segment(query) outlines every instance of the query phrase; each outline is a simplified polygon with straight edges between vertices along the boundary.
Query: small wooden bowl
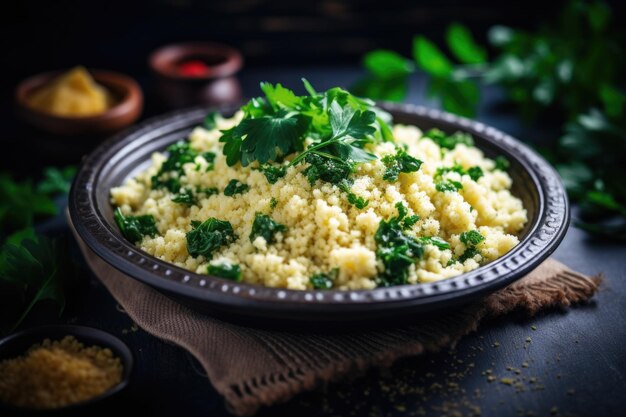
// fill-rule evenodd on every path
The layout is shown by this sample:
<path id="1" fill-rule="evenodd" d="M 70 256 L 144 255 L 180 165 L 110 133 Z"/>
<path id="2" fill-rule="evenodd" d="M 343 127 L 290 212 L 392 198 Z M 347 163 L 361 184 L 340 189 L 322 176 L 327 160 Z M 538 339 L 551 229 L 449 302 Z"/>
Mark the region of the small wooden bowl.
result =
<path id="1" fill-rule="evenodd" d="M 120 130 L 130 125 L 137 120 L 143 110 L 143 94 L 138 84 L 131 78 L 122 74 L 106 70 L 90 69 L 90 73 L 96 82 L 106 88 L 114 96 L 115 104 L 111 108 L 102 113 L 91 116 L 81 116 L 75 117 L 50 114 L 30 107 L 27 99 L 35 91 L 41 88 L 60 75 L 63 71 L 56 71 L 36 75 L 25 80 L 18 85 L 15 95 L 19 114 L 24 120 L 40 129 L 54 134 L 67 135 L 96 134 L 110 134 Z"/>
<path id="2" fill-rule="evenodd" d="M 235 103 L 241 100 L 242 95 L 240 84 L 234 75 L 242 68 L 243 58 L 239 51 L 227 45 L 213 42 L 191 42 L 166 45 L 153 52 L 149 58 L 149 65 L 156 77 L 156 90 L 159 100 L 164 107 L 170 108 L 177 108 L 198 105 L 221 105 Z M 180 72 L 179 66 L 183 61 L 200 60 L 207 66 L 204 74 L 192 75 L 186 75 Z"/>

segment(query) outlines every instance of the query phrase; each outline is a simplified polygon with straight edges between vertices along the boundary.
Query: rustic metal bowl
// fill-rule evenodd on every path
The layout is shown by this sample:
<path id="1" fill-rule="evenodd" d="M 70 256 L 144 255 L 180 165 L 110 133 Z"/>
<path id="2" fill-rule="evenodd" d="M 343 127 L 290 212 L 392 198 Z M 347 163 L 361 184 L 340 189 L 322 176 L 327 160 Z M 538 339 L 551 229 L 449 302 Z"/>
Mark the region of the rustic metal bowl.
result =
<path id="1" fill-rule="evenodd" d="M 504 256 L 473 271 L 439 282 L 355 291 L 286 290 L 234 282 L 219 278 L 193 273 L 148 255 L 132 245 L 122 237 L 113 219 L 113 208 L 109 201 L 109 190 L 148 166 L 151 153 L 164 150 L 168 145 L 187 136 L 193 127 L 199 124 L 207 112 L 207 108 L 186 110 L 151 119 L 105 142 L 84 160 L 75 179 L 71 192 L 69 206 L 71 218 L 80 236 L 97 255 L 129 276 L 189 305 L 223 317 L 270 322 L 352 322 L 402 316 L 463 304 L 501 288 L 522 277 L 536 267 L 554 251 L 564 236 L 569 222 L 569 208 L 566 193 L 557 173 L 547 162 L 528 147 L 505 133 L 481 123 L 436 110 L 412 105 L 383 104 L 398 123 L 414 124 L 423 129 L 436 127 L 448 132 L 464 131 L 473 135 L 476 145 L 490 157 L 504 155 L 511 163 L 509 172 L 513 180 L 512 192 L 521 199 L 528 212 L 529 221 L 520 235 L 520 244 Z M 221 108 L 222 114 L 231 115 L 235 108 Z"/>

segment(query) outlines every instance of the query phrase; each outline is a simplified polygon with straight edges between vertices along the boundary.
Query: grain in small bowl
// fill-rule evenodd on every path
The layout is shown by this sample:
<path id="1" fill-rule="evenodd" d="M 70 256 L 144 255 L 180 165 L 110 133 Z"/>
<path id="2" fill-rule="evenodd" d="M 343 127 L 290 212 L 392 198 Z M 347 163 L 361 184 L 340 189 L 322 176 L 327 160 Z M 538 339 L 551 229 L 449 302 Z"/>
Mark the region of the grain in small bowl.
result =
<path id="1" fill-rule="evenodd" d="M 56 71 L 39 74 L 31 77 L 20 83 L 16 89 L 15 96 L 18 114 L 24 121 L 40 130 L 56 135 L 70 136 L 83 135 L 106 135 L 119 131 L 135 122 L 139 117 L 143 108 L 143 94 L 138 84 L 129 76 L 112 71 L 95 69 L 84 70 L 81 66 L 68 71 Z M 50 105 L 47 111 L 42 102 L 50 101 L 50 97 L 41 97 L 42 93 L 67 79 L 69 75 L 74 77 L 68 81 L 69 87 L 56 96 L 57 100 L 67 100 L 67 92 L 73 90 L 79 90 L 93 80 L 93 89 L 103 90 L 106 95 L 106 107 L 95 109 L 99 111 L 88 112 L 54 111 Z"/>
<path id="2" fill-rule="evenodd" d="M 80 326 L 59 325 L 37 327 L 19 332 L 0 340 L 0 414 L 4 411 L 16 414 L 58 413 L 63 414 L 70 412 L 81 413 L 96 409 L 101 410 L 113 404 L 128 384 L 133 364 L 133 357 L 127 346 L 113 335 L 97 329 Z"/>

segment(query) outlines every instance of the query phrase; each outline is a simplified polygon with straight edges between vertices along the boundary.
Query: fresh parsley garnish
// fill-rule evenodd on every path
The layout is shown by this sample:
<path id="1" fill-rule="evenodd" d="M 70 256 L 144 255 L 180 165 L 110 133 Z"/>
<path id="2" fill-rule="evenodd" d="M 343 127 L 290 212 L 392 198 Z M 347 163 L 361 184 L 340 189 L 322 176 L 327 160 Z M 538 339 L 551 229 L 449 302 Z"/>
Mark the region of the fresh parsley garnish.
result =
<path id="1" fill-rule="evenodd" d="M 333 268 L 330 273 L 321 273 L 315 274 L 309 278 L 309 282 L 314 289 L 321 290 L 331 289 L 332 288 L 337 277 L 339 272 L 338 268 Z"/>
<path id="2" fill-rule="evenodd" d="M 441 130 L 436 128 L 434 128 L 427 131 L 424 136 L 429 138 L 439 145 L 441 147 L 447 149 L 453 149 L 459 144 L 463 144 L 469 147 L 474 145 L 474 143 L 471 135 L 467 133 L 463 132 L 456 132 L 450 135 L 447 134 Z"/>
<path id="3" fill-rule="evenodd" d="M 463 186 L 460 182 L 448 179 L 444 179 L 439 181 L 435 183 L 435 187 L 437 191 L 442 192 L 455 192 L 463 188 Z"/>
<path id="4" fill-rule="evenodd" d="M 467 173 L 473 181 L 478 181 L 478 179 L 484 176 L 484 173 L 481 167 L 477 166 L 472 166 L 474 167 L 471 167 L 466 171 Z"/>
<path id="5" fill-rule="evenodd" d="M 214 218 L 210 218 L 204 222 L 196 221 L 191 221 L 192 230 L 186 234 L 187 248 L 190 255 L 194 257 L 203 256 L 208 259 L 212 258 L 213 253 L 222 247 L 231 243 L 237 239 L 230 222 Z"/>
<path id="6" fill-rule="evenodd" d="M 484 175 L 483 169 L 478 166 L 471 167 L 466 170 L 459 164 L 455 163 L 452 167 L 437 167 L 434 177 L 437 182 L 447 173 L 451 172 L 455 172 L 461 175 L 468 175 L 472 180 L 476 181 Z"/>
<path id="7" fill-rule="evenodd" d="M 287 227 L 275 221 L 270 217 L 261 213 L 257 213 L 254 220 L 249 238 L 250 238 L 250 241 L 254 241 L 256 237 L 261 236 L 268 244 L 275 243 L 275 234 L 279 232 L 283 232 L 283 233 L 287 231 Z"/>
<path id="8" fill-rule="evenodd" d="M 356 97 L 341 88 L 332 88 L 320 94 L 307 81 L 303 80 L 309 96 L 298 96 L 290 90 L 279 84 L 260 83 L 265 96 L 255 98 L 242 107 L 245 116 L 238 125 L 225 131 L 220 139 L 224 144 L 224 154 L 229 165 L 241 163 L 244 167 L 256 161 L 270 183 L 274 183 L 283 175 L 286 168 L 306 161 L 309 165 L 304 173 L 312 184 L 318 179 L 336 184 L 353 170 L 354 164 L 373 160 L 377 157 L 364 149 L 365 144 L 392 139 L 391 130 L 387 124 L 390 119 L 388 114 L 374 107 L 373 102 Z M 288 166 L 277 168 L 265 166 L 268 162 L 278 162 L 291 153 L 296 153 Z M 305 141 L 308 137 L 313 141 L 307 146 Z"/>
<path id="9" fill-rule="evenodd" d="M 383 179 L 389 182 L 397 182 L 400 173 L 416 172 L 421 166 L 423 162 L 408 154 L 405 150 L 399 149 L 395 155 L 387 155 L 382 158 L 382 161 L 386 167 L 386 171 L 383 175 Z"/>
<path id="10" fill-rule="evenodd" d="M 158 235 L 158 231 L 156 227 L 155 218 L 151 215 L 129 216 L 124 215 L 119 207 L 114 211 L 114 218 L 123 236 L 129 241 L 134 244 L 142 240 L 144 236 L 150 236 L 152 237 Z"/>
<path id="11" fill-rule="evenodd" d="M 460 238 L 461 242 L 466 246 L 466 250 L 464 252 L 459 258 L 459 262 L 463 263 L 465 260 L 473 258 L 478 254 L 481 254 L 477 246 L 478 245 L 485 240 L 485 237 L 476 230 L 472 230 L 470 231 L 461 233 Z"/>
<path id="12" fill-rule="evenodd" d="M 501 155 L 499 156 L 498 156 L 494 159 L 495 165 L 494 169 L 507 172 L 506 171 L 510 168 L 510 164 L 509 160 L 505 157 Z"/>
<path id="13" fill-rule="evenodd" d="M 306 156 L 305 160 L 309 165 L 303 172 L 303 174 L 312 186 L 318 179 L 333 184 L 339 184 L 350 176 L 354 169 L 354 165 L 348 162 L 314 153 L 311 153 Z"/>
<path id="14" fill-rule="evenodd" d="M 241 269 L 238 264 L 222 263 L 220 264 L 209 264 L 207 270 L 207 274 L 210 275 L 238 282 L 241 281 Z"/>
<path id="15" fill-rule="evenodd" d="M 249 186 L 235 179 L 231 179 L 227 185 L 224 190 L 224 195 L 227 196 L 233 196 L 237 194 L 242 194 L 249 190 Z"/>
<path id="16" fill-rule="evenodd" d="M 166 150 L 169 154 L 167 159 L 163 162 L 157 174 L 152 177 L 151 181 L 153 189 L 164 188 L 173 193 L 178 193 L 181 187 L 180 177 L 184 174 L 184 164 L 193 162 L 195 157 L 199 155 L 197 151 L 190 147 L 189 141 L 179 141 L 169 146 Z"/>
<path id="17" fill-rule="evenodd" d="M 415 238 L 406 234 L 403 230 L 409 226 L 403 222 L 408 214 L 408 210 L 402 203 L 398 202 L 396 206 L 399 215 L 388 220 L 381 220 L 379 227 L 375 235 L 375 240 L 377 244 L 377 256 L 382 262 L 385 268 L 383 272 L 378 276 L 377 281 L 379 286 L 403 285 L 407 283 L 408 275 L 408 270 L 411 265 L 423 256 L 423 244 Z"/>
<path id="18" fill-rule="evenodd" d="M 282 166 L 276 166 L 268 164 L 264 164 L 259 167 L 259 169 L 265 176 L 267 180 L 270 184 L 275 184 L 278 180 L 286 175 L 286 167 Z"/>

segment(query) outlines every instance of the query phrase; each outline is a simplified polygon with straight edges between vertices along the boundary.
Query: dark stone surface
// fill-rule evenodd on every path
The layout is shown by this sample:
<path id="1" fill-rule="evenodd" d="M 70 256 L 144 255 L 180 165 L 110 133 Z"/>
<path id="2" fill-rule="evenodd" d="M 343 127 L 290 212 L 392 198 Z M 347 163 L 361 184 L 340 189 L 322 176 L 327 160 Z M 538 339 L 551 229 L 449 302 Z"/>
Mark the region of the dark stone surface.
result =
<path id="1" fill-rule="evenodd" d="M 262 410 L 262 416 L 435 415 L 470 415 L 478 409 L 486 416 L 551 415 L 621 415 L 626 406 L 626 348 L 626 246 L 590 238 L 573 226 L 554 256 L 574 269 L 589 274 L 605 273 L 607 280 L 593 303 L 565 311 L 551 311 L 534 318 L 506 317 L 487 323 L 459 343 L 455 350 L 400 361 L 390 369 L 372 371 L 348 381 L 342 381 L 299 396 L 285 404 Z M 128 409 L 142 415 L 227 416 L 221 397 L 214 391 L 197 362 L 185 351 L 136 329 L 128 316 L 116 308 L 116 303 L 103 287 L 91 278 L 79 300 L 59 321 L 92 326 L 109 331 L 128 343 L 136 357 L 136 368 L 130 391 Z M 320 90 L 336 85 L 349 85 L 358 72 L 352 68 L 253 69 L 243 73 L 241 79 L 244 91 L 248 96 L 258 94 L 258 81 L 279 81 L 289 87 L 299 86 L 299 78 L 305 76 Z M 520 125 L 515 114 L 498 107 L 499 91 L 486 89 L 478 119 L 524 140 L 540 144 L 555 132 L 544 124 L 541 128 Z M 425 103 L 418 98 L 423 87 L 418 80 L 413 80 L 409 102 Z M 42 226 L 45 230 L 55 231 L 64 230 L 64 220 L 60 217 Z M 55 322 L 55 318 L 40 315 L 31 319 L 27 325 Z M 500 378 L 514 378 L 514 386 L 503 383 Z M 33 165 L 30 172 L 36 172 L 38 166 Z M 51 164 L 56 161 L 42 157 Z"/>

